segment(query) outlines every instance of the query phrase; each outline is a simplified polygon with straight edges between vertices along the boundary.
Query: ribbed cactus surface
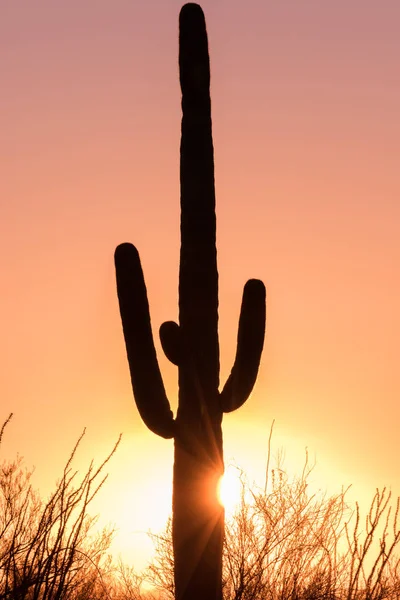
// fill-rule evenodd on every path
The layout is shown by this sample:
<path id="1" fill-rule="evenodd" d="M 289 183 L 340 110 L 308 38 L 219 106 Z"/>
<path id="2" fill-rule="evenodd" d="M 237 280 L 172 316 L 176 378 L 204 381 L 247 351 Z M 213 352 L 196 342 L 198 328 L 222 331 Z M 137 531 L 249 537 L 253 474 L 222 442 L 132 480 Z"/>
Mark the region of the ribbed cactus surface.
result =
<path id="1" fill-rule="evenodd" d="M 175 419 L 170 408 L 158 364 L 151 328 L 148 299 L 138 251 L 132 244 L 124 243 L 117 247 L 115 257 L 118 296 L 134 396 L 141 417 L 150 430 L 165 438 L 174 438 L 173 505 L 173 537 L 176 600 L 222 600 L 222 549 L 224 525 L 224 512 L 217 499 L 217 484 L 223 472 L 222 413 L 235 410 L 246 401 L 255 383 L 264 342 L 265 324 L 265 286 L 260 280 L 248 280 L 244 288 L 239 324 L 236 356 L 231 373 L 223 388 L 219 391 L 218 290 L 214 170 L 210 92 L 210 74 L 207 36 L 204 15 L 199 5 L 190 3 L 181 8 L 179 24 L 179 64 L 182 95 L 182 117 L 180 167 L 181 199 L 181 240 L 179 282 L 179 324 L 165 321 L 160 328 L 160 340 L 167 358 L 179 368 L 179 403 Z"/>

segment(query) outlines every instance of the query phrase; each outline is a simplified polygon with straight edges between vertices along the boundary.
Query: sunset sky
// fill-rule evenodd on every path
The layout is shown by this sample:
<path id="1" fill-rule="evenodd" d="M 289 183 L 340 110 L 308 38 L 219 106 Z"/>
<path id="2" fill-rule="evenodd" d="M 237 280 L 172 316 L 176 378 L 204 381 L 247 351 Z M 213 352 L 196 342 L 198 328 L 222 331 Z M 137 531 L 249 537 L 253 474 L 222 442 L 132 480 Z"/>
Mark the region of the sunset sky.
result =
<path id="1" fill-rule="evenodd" d="M 275 418 L 274 453 L 284 446 L 288 469 L 301 469 L 306 445 L 318 464 L 312 476 L 314 486 L 335 491 L 352 482 L 354 498 L 371 498 L 376 486 L 387 485 L 400 494 L 400 166 L 400 35 L 400 5 L 398 0 L 281 0 L 203 0 L 210 43 L 217 205 L 217 236 L 220 285 L 221 383 L 233 364 L 242 287 L 249 277 L 261 278 L 267 286 L 267 338 L 258 380 L 251 398 L 238 412 L 224 416 L 225 462 L 236 461 L 257 481 L 263 484 L 269 428 Z M 180 91 L 178 79 L 178 15 L 182 3 L 174 0 L 36 0 L 7 0 L 0 3 L 1 96 L 0 308 L 1 420 L 14 411 L 1 448 L 1 457 L 14 457 L 18 451 L 36 470 L 34 482 L 46 495 L 50 490 L 83 427 L 88 429 L 76 463 L 84 468 L 92 457 L 100 462 L 123 431 L 123 443 L 109 466 L 110 477 L 94 508 L 104 522 L 114 521 L 120 529 L 115 547 L 140 567 L 152 547 L 144 532 L 162 527 L 170 510 L 173 444 L 150 433 L 139 418 L 132 396 L 116 295 L 113 254 L 116 244 L 129 240 L 138 247 L 144 269 L 158 354 L 171 403 L 176 409 L 177 373 L 161 352 L 157 329 L 164 320 L 176 319 L 179 248 L 179 173 Z"/>

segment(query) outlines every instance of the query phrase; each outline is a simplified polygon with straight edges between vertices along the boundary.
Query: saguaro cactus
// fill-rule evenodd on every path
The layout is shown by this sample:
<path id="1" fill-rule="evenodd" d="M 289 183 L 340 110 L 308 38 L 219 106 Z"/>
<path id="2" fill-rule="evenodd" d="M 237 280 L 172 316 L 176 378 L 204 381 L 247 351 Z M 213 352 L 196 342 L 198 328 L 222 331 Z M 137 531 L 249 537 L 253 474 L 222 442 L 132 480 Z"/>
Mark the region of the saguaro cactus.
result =
<path id="1" fill-rule="evenodd" d="M 146 289 L 138 252 L 132 244 L 124 243 L 117 247 L 115 257 L 118 296 L 134 396 L 141 417 L 150 430 L 165 438 L 174 438 L 175 449 L 173 479 L 173 539 L 175 574 L 175 592 L 177 600 L 220 600 L 222 596 L 222 553 L 224 512 L 217 499 L 217 484 L 223 472 L 222 415 L 238 408 L 246 401 L 255 383 L 264 341 L 265 323 L 265 286 L 260 280 L 251 279 L 245 285 L 239 322 L 237 350 L 233 368 L 224 388 L 219 392 L 218 288 L 213 147 L 211 122 L 210 77 L 207 35 L 203 12 L 199 5 L 190 3 L 183 6 L 180 13 L 179 57 L 180 81 L 182 91 L 181 180 L 181 239 L 179 285 L 179 324 L 165 321 L 160 328 L 161 343 L 166 357 L 179 368 L 179 404 L 175 420 L 165 390 L 157 360 L 152 334 Z"/>

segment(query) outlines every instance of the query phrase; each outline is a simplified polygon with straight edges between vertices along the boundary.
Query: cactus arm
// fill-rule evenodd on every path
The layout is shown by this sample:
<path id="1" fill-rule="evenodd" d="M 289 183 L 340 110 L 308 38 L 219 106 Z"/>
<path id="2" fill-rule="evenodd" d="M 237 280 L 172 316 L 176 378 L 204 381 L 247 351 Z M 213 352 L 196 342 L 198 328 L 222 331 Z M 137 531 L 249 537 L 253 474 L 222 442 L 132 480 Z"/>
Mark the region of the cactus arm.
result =
<path id="1" fill-rule="evenodd" d="M 251 279 L 246 284 L 244 288 L 238 329 L 237 350 L 233 368 L 229 377 L 220 395 L 221 408 L 226 413 L 235 410 L 244 404 L 252 390 L 257 377 L 264 341 L 266 312 L 265 299 L 266 295 L 264 283 L 259 280 Z"/>
<path id="2" fill-rule="evenodd" d="M 167 439 L 174 437 L 174 424 L 173 415 L 167 398 L 158 363 L 152 335 L 148 299 L 142 269 L 138 252 L 132 244 L 124 243 L 117 247 L 115 253 L 115 261 L 118 298 L 134 396 L 140 414 L 147 427 L 156 434 Z"/>

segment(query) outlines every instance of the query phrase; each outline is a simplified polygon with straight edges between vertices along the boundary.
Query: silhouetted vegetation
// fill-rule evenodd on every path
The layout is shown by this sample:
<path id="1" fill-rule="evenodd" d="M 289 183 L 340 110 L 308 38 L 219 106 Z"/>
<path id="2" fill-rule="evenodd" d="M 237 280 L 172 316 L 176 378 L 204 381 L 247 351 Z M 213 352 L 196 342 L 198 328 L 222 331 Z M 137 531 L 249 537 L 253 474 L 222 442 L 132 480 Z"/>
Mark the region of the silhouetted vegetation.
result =
<path id="1" fill-rule="evenodd" d="M 54 490 L 45 502 L 31 485 L 32 472 L 25 468 L 21 456 L 13 460 L 3 460 L 0 464 L 0 600 L 78 600 L 118 598 L 135 600 L 140 597 L 139 588 L 141 579 L 122 564 L 114 565 L 109 550 L 113 532 L 112 528 L 106 528 L 96 535 L 92 532 L 97 519 L 88 515 L 88 507 L 108 477 L 102 472 L 115 452 L 120 440 L 115 445 L 111 452 L 98 467 L 91 462 L 85 474 L 80 479 L 72 464 L 84 431 L 72 451 Z M 11 414 L 0 430 L 0 443 L 6 426 L 11 418 Z"/>
<path id="2" fill-rule="evenodd" d="M 365 518 L 361 520 L 359 504 L 352 510 L 346 501 L 347 489 L 334 496 L 308 493 L 308 479 L 312 469 L 306 461 L 302 475 L 291 480 L 281 464 L 270 472 L 270 490 L 261 490 L 247 484 L 245 477 L 241 474 L 242 490 L 240 502 L 234 515 L 226 524 L 223 562 L 223 600 L 379 600 L 400 598 L 400 558 L 397 552 L 400 539 L 399 498 L 394 506 L 390 504 L 391 492 L 386 489 L 377 489 Z M 171 526 L 170 520 L 163 534 L 153 535 L 156 551 L 155 559 L 148 569 L 147 578 L 170 599 L 174 598 Z"/>
<path id="3" fill-rule="evenodd" d="M 398 600 L 400 596 L 400 560 L 398 549 L 400 538 L 399 501 L 391 505 L 391 493 L 386 488 L 376 491 L 369 509 L 363 519 L 358 503 L 352 510 L 346 500 L 347 489 L 333 496 L 309 493 L 309 477 L 313 468 L 306 460 L 301 476 L 291 479 L 278 459 L 277 465 L 269 470 L 268 486 L 262 490 L 249 485 L 241 472 L 241 498 L 235 513 L 226 523 L 223 559 L 223 600 Z M 119 441 L 105 460 L 97 467 L 91 462 L 85 474 L 79 478 L 72 465 L 82 434 L 72 451 L 54 491 L 45 502 L 31 485 L 31 473 L 24 466 L 21 458 L 0 463 L 0 600 L 141 600 L 158 597 L 174 599 L 174 561 L 172 543 L 172 522 L 170 518 L 163 533 L 151 536 L 154 542 L 155 554 L 153 561 L 142 574 L 120 561 L 115 562 L 109 551 L 114 529 L 106 528 L 96 534 L 92 530 L 97 519 L 87 513 L 90 503 L 105 481 L 104 468 L 116 450 Z M 143 589 L 144 582 L 153 586 L 155 591 L 150 592 Z M 1 440 L 7 421 L 0 431 Z"/>

